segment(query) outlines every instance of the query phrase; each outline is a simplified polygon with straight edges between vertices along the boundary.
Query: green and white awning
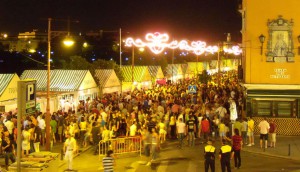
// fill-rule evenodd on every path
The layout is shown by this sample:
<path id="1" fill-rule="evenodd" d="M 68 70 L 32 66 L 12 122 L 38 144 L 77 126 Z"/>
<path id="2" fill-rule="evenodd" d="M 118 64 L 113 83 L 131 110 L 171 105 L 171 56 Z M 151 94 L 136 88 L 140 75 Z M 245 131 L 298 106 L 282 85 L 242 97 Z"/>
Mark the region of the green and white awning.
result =
<path id="1" fill-rule="evenodd" d="M 163 79 L 164 77 L 164 75 L 162 71 L 161 66 L 147 66 L 149 70 L 151 77 L 157 79 Z"/>
<path id="2" fill-rule="evenodd" d="M 168 64 L 168 65 L 165 70 L 165 76 L 169 77 L 181 75 L 183 74 L 182 71 L 182 69 L 181 64 Z"/>
<path id="3" fill-rule="evenodd" d="M 89 71 L 87 70 L 51 70 L 50 73 L 50 91 L 65 92 L 75 91 L 78 90 L 82 83 L 84 79 L 88 74 L 91 75 Z M 24 79 L 36 79 L 37 81 L 37 91 L 46 91 L 47 89 L 47 70 L 26 70 L 22 73 L 21 77 L 22 81 Z"/>
<path id="4" fill-rule="evenodd" d="M 0 96 L 3 94 L 8 85 L 11 81 L 13 78 L 15 74 L 0 74 Z"/>
<path id="5" fill-rule="evenodd" d="M 121 70 L 124 78 L 123 82 L 132 82 L 132 73 L 133 75 L 134 82 L 142 82 L 151 81 L 151 76 L 147 66 L 134 66 L 134 68 L 131 67 L 133 66 L 122 66 Z"/>
<path id="6" fill-rule="evenodd" d="M 95 72 L 95 76 L 98 80 L 99 81 L 99 85 L 103 87 L 108 86 L 112 87 L 113 86 L 119 86 L 121 85 L 119 79 L 116 74 L 114 70 L 115 69 L 96 69 Z"/>

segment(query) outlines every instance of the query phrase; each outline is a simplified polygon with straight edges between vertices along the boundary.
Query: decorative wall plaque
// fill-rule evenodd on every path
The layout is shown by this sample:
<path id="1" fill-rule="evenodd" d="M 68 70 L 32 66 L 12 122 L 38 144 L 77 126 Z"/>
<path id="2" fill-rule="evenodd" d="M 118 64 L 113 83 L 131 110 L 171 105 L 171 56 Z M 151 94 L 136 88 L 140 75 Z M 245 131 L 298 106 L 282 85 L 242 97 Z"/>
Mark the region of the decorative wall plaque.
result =
<path id="1" fill-rule="evenodd" d="M 267 57 L 266 61 L 269 62 L 294 62 L 294 54 L 293 49 L 294 49 L 292 33 L 293 22 L 292 19 L 289 21 L 282 18 L 282 16 L 279 16 L 278 19 L 272 20 L 268 20 L 269 35 L 269 39 L 267 45 L 267 51 L 266 55 Z"/>

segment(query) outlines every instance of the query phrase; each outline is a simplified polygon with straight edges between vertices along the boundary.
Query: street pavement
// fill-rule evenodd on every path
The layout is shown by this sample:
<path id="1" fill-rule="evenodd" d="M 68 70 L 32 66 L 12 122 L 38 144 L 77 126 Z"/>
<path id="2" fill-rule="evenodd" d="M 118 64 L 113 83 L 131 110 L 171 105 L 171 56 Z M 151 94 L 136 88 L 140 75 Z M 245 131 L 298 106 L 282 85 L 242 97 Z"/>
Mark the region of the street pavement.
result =
<path id="1" fill-rule="evenodd" d="M 171 140 L 162 145 L 162 149 L 157 160 L 149 166 L 146 165 L 148 158 L 135 153 L 131 153 L 122 155 L 117 155 L 116 162 L 115 171 L 138 172 L 155 172 L 153 171 L 162 172 L 168 171 L 175 172 L 193 172 L 204 171 L 203 149 L 206 144 L 200 144 L 200 140 L 196 140 L 196 144 L 195 147 L 189 147 L 186 145 L 182 150 L 177 148 L 178 140 Z M 277 143 L 276 148 L 261 149 L 259 145 L 259 137 L 255 136 L 255 145 L 250 147 L 244 146 L 242 150 L 242 165 L 241 169 L 234 169 L 231 171 L 248 172 L 264 172 L 283 171 L 300 172 L 300 136 L 277 136 Z M 103 171 L 101 160 L 101 157 L 93 155 L 93 148 L 87 150 L 74 159 L 74 169 L 81 171 Z M 216 140 L 214 145 L 217 149 L 217 154 L 220 147 L 221 146 L 220 141 Z M 216 161 L 216 172 L 220 172 L 220 163 L 218 159 Z M 60 167 L 60 170 L 66 169 L 66 164 Z M 233 167 L 233 160 L 231 164 Z M 290 148 L 290 154 L 289 151 L 289 146 Z"/>
<path id="2" fill-rule="evenodd" d="M 136 153 L 132 153 L 116 156 L 116 162 L 115 171 L 137 172 L 152 172 L 156 171 L 161 172 L 167 171 L 176 172 L 191 172 L 204 171 L 203 149 L 206 144 L 200 144 L 200 140 L 196 140 L 196 144 L 195 147 L 188 147 L 187 145 L 182 149 L 178 149 L 176 140 L 171 140 L 163 144 L 157 160 L 149 166 L 145 166 L 149 159 Z M 259 137 L 255 136 L 255 145 L 250 147 L 246 146 L 243 146 L 241 155 L 242 157 L 242 165 L 241 169 L 233 169 L 232 171 L 244 172 L 283 171 L 300 172 L 300 136 L 277 136 L 277 141 L 276 148 L 261 149 L 259 145 Z M 93 155 L 94 148 L 90 146 L 86 148 L 80 148 L 80 153 L 73 159 L 73 166 L 76 171 L 83 172 L 96 172 L 103 171 L 101 159 L 98 155 Z M 59 163 L 57 172 L 63 172 L 67 167 L 67 163 L 63 160 L 58 160 Z M 61 153 L 62 143 L 57 143 L 52 147 L 52 152 Z M 213 143 L 217 150 L 217 155 L 221 144 L 218 140 Z M 216 172 L 220 171 L 220 163 L 218 159 L 216 159 Z M 0 165 L 4 166 L 4 158 L 0 158 Z M 40 148 L 44 151 L 44 146 Z M 231 164 L 233 167 L 233 160 Z"/>
<path id="3" fill-rule="evenodd" d="M 250 147 L 246 146 L 243 147 L 243 151 L 270 156 L 295 160 L 300 161 L 300 136 L 277 136 L 276 148 L 271 148 L 269 147 L 266 149 L 265 150 L 260 148 L 259 141 L 259 136 L 256 136 L 255 139 L 255 145 Z"/>

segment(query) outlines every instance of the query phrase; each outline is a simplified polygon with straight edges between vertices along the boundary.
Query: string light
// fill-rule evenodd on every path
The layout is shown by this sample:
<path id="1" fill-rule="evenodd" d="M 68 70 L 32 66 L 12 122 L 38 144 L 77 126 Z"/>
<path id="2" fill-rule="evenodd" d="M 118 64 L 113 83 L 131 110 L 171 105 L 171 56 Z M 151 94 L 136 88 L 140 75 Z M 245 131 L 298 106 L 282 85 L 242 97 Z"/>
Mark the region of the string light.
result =
<path id="1" fill-rule="evenodd" d="M 243 52 L 242 51 L 239 46 L 232 46 L 232 48 L 224 48 L 224 52 L 231 54 L 238 55 L 239 55 Z"/>
<path id="2" fill-rule="evenodd" d="M 166 48 L 174 49 L 179 48 L 180 50 L 191 51 L 195 54 L 200 55 L 206 52 L 210 53 L 214 53 L 219 51 L 219 50 L 218 46 L 208 46 L 207 47 L 206 42 L 200 41 L 192 41 L 190 45 L 189 45 L 188 41 L 184 40 L 178 41 L 176 40 L 169 42 L 169 35 L 165 33 L 161 35 L 158 31 L 154 33 L 147 33 L 145 37 L 145 42 L 140 39 L 127 38 L 125 41 L 125 46 L 131 47 L 134 46 L 139 48 L 143 48 L 147 47 L 155 54 L 159 54 L 163 52 Z M 230 49 L 226 48 L 223 52 L 232 53 L 238 55 L 242 52 L 239 46 L 234 46 Z"/>

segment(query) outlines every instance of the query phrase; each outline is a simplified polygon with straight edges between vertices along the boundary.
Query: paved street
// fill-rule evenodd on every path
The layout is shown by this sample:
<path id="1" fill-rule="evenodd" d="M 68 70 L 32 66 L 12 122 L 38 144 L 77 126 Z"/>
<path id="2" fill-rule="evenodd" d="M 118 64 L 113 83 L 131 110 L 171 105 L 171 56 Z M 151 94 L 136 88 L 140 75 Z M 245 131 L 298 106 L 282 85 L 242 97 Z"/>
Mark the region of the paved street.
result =
<path id="1" fill-rule="evenodd" d="M 191 172 L 204 171 L 204 167 L 203 152 L 204 144 L 200 144 L 198 139 L 195 147 L 185 147 L 181 150 L 177 148 L 177 141 L 169 141 L 163 145 L 157 161 L 150 166 L 145 165 L 147 159 L 144 155 L 140 157 L 137 153 L 120 155 L 116 159 L 116 171 L 119 172 L 163 172 L 168 171 L 173 172 L 184 172 L 186 171 Z M 249 147 L 245 146 L 241 154 L 242 158 L 242 165 L 240 169 L 234 169 L 231 171 L 248 172 L 300 172 L 300 141 L 299 137 L 278 136 L 277 148 L 267 148 L 265 151 L 261 149 L 260 150 L 258 136 L 255 137 L 255 146 Z M 102 171 L 101 161 L 98 155 L 93 155 L 93 148 L 88 148 L 80 150 L 83 151 L 73 159 L 73 167 L 79 172 L 97 172 Z M 67 167 L 66 161 L 58 160 L 58 168 L 57 172 L 63 172 Z M 62 144 L 57 143 L 53 148 L 53 152 L 61 153 Z M 216 161 L 216 172 L 220 172 L 220 164 L 218 158 Z M 220 144 L 218 140 L 214 144 L 218 151 Z M 0 164 L 4 166 L 4 158 L 0 158 Z M 289 148 L 290 144 L 290 153 L 288 152 Z M 233 167 L 233 160 L 232 165 Z"/>
<path id="2" fill-rule="evenodd" d="M 149 166 L 145 166 L 146 158 L 143 156 L 141 157 L 136 154 L 119 155 L 116 161 L 116 171 L 137 172 L 151 172 L 158 171 L 156 172 L 172 171 L 176 172 L 195 171 L 204 171 L 203 150 L 203 144 L 198 144 L 194 147 L 185 147 L 183 150 L 177 149 L 177 142 L 173 141 L 164 145 L 156 162 Z M 294 139 L 293 151 L 291 155 L 295 154 L 295 156 L 284 156 L 283 149 L 285 144 L 278 143 L 278 148 L 268 148 L 265 152 L 259 148 L 257 138 L 255 147 L 245 147 L 242 153 L 242 167 L 239 169 L 233 169 L 233 171 L 246 172 L 275 172 L 283 171 L 300 172 L 300 164 L 296 157 L 300 155 L 295 152 L 300 152 L 295 146 L 300 142 L 298 137 L 278 137 L 279 140 L 284 140 L 291 143 Z M 74 168 L 78 171 L 102 171 L 101 162 L 98 156 L 93 155 L 93 149 L 89 149 L 82 153 L 74 159 Z M 66 164 L 62 162 L 59 168 L 59 172 L 67 168 Z M 219 160 L 216 160 L 216 172 L 220 171 L 220 165 Z M 217 149 L 220 147 L 220 143 L 216 141 L 215 145 Z M 281 150 L 282 156 L 275 154 L 277 149 L 277 153 Z"/>

